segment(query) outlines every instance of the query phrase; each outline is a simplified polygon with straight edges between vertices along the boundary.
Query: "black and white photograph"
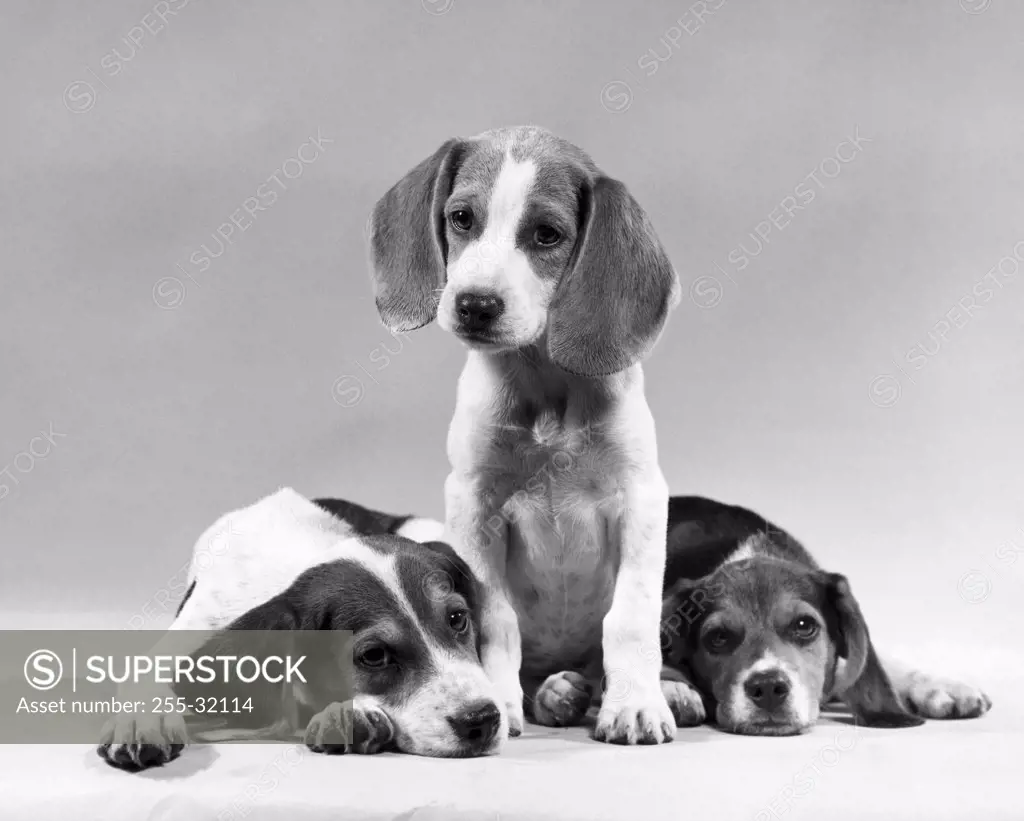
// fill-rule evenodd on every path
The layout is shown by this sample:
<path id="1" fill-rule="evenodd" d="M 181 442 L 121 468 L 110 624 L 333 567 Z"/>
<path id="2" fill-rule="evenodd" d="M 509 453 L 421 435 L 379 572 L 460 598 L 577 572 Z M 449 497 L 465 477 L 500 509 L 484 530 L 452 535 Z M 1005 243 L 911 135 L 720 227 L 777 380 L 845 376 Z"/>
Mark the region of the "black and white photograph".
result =
<path id="1" fill-rule="evenodd" d="M 247 0 L 9 0 L 0 11 L 0 180 L 0 818 L 4 821 L 855 821 L 1013 821 L 1024 814 L 1017 784 L 1024 755 L 1024 651 L 1024 4 L 1010 0 Z"/>

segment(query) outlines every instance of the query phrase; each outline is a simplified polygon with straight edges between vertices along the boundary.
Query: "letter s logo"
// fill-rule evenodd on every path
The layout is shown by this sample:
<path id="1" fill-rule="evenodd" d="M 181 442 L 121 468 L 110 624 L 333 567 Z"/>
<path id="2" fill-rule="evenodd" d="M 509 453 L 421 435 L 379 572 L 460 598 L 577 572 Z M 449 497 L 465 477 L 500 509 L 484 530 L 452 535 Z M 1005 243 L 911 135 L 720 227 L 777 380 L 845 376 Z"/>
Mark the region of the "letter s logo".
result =
<path id="1" fill-rule="evenodd" d="M 32 652 L 25 661 L 24 672 L 27 683 L 35 689 L 41 691 L 50 690 L 60 682 L 63 672 L 62 664 L 58 656 L 51 651 L 43 649 Z"/>

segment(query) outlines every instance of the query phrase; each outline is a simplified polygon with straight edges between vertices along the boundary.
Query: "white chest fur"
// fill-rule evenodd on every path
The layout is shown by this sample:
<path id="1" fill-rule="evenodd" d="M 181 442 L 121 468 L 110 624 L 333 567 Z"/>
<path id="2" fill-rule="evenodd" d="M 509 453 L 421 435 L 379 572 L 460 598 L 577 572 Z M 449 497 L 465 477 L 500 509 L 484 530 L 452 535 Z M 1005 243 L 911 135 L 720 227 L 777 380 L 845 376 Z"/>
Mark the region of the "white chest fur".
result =
<path id="1" fill-rule="evenodd" d="M 494 357 L 471 352 L 459 383 L 458 401 L 447 441 L 452 470 L 447 487 L 451 538 L 457 541 L 466 510 L 480 510 L 484 531 L 465 536 L 471 546 L 466 559 L 484 566 L 498 535 L 506 546 L 504 567 L 496 567 L 517 617 L 522 649 L 522 673 L 530 677 L 586 667 L 600 659 L 604 616 L 611 610 L 620 563 L 626 494 L 640 477 L 658 473 L 653 420 L 643 395 L 643 374 L 639 365 L 602 378 L 577 377 L 547 365 L 538 353 Z"/>
<path id="2" fill-rule="evenodd" d="M 501 511 L 508 524 L 509 538 L 506 573 L 523 640 L 523 672 L 539 675 L 582 666 L 600 650 L 602 619 L 611 603 L 618 560 L 617 524 L 621 507 L 618 478 L 621 461 L 615 448 L 608 443 L 598 427 L 583 428 L 560 424 L 552 417 L 540 417 L 530 429 L 511 430 L 503 443 L 509 472 L 503 477 L 510 494 Z"/>

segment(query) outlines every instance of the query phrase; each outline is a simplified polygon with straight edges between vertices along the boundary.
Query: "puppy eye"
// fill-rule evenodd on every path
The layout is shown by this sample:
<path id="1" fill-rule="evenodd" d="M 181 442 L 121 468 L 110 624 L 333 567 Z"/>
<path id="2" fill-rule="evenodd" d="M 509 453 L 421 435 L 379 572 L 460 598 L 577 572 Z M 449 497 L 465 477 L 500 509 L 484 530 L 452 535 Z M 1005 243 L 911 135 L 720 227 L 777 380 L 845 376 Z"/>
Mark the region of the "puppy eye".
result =
<path id="1" fill-rule="evenodd" d="M 357 660 L 360 665 L 369 669 L 379 670 L 388 666 L 391 661 L 391 656 L 388 650 L 382 647 L 374 647 L 364 651 L 359 655 Z"/>
<path id="2" fill-rule="evenodd" d="M 469 614 L 468 610 L 460 609 L 451 612 L 448 616 L 448 623 L 455 633 L 460 634 L 465 633 L 469 626 L 470 622 Z"/>
<path id="3" fill-rule="evenodd" d="M 704 646 L 709 652 L 717 654 L 728 652 L 734 643 L 735 636 L 725 629 L 711 629 L 704 635 L 703 640 Z"/>
<path id="4" fill-rule="evenodd" d="M 800 616 L 792 624 L 790 628 L 792 634 L 798 639 L 804 641 L 809 641 L 816 637 L 820 629 L 819 624 L 813 618 L 806 616 Z"/>
<path id="5" fill-rule="evenodd" d="M 536 228 L 534 235 L 534 240 L 538 245 L 545 246 L 552 246 L 558 243 L 561 238 L 561 234 L 555 229 L 548 225 L 541 225 Z"/>
<path id="6" fill-rule="evenodd" d="M 461 232 L 469 231 L 473 225 L 473 213 L 465 209 L 460 209 L 450 213 L 449 220 L 454 229 Z"/>

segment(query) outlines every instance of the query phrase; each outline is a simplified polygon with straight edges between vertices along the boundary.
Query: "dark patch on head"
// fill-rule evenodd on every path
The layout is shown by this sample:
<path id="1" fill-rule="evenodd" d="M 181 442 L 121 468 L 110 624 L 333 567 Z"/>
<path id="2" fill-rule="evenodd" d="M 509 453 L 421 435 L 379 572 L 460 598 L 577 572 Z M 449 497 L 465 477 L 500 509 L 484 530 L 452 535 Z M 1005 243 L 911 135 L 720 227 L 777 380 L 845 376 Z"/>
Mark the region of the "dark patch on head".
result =
<path id="1" fill-rule="evenodd" d="M 763 552 L 812 568 L 818 567 L 812 556 L 795 537 L 754 511 L 738 506 L 728 505 L 709 498 L 694 496 L 674 496 L 669 499 L 668 552 L 666 584 L 682 578 L 697 579 L 713 571 L 747 539 L 763 533 L 767 538 L 759 549 Z"/>
<path id="2" fill-rule="evenodd" d="M 533 271 L 540 280 L 559 284 L 576 263 L 585 227 L 584 192 L 590 184 L 591 173 L 578 163 L 564 157 L 545 156 L 535 161 L 537 169 L 524 212 L 516 229 L 516 245 L 528 258 Z M 555 230 L 560 237 L 559 242 L 551 247 L 542 246 L 535 241 L 540 228 Z"/>
<path id="3" fill-rule="evenodd" d="M 396 571 L 406 597 L 427 633 L 442 647 L 455 655 L 475 660 L 479 660 L 479 596 L 477 583 L 468 566 L 447 543 L 434 541 L 397 551 L 395 558 Z M 456 611 L 469 610 L 469 627 L 461 632 L 453 628 L 450 619 Z"/>
<path id="4" fill-rule="evenodd" d="M 452 247 L 459 248 L 479 237 L 487 225 L 489 200 L 504 161 L 504 154 L 492 144 L 483 140 L 471 140 L 460 164 L 448 196 L 443 206 L 444 225 L 440 228 L 446 244 L 445 263 L 449 261 Z M 469 210 L 473 215 L 473 228 L 466 233 L 456 234 L 449 221 L 452 212 L 459 209 Z"/>
<path id="5" fill-rule="evenodd" d="M 478 193 L 484 196 L 482 205 L 486 206 L 487 196 L 492 189 L 503 165 L 505 155 L 495 144 L 483 139 L 467 140 L 467 149 L 463 156 L 454 180 L 450 196 L 458 197 L 468 192 Z"/>

